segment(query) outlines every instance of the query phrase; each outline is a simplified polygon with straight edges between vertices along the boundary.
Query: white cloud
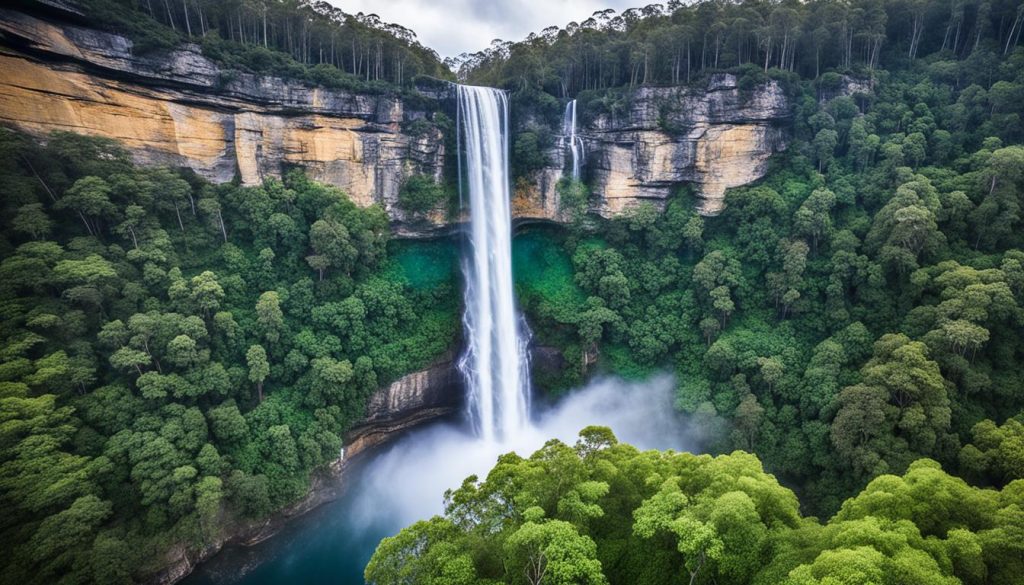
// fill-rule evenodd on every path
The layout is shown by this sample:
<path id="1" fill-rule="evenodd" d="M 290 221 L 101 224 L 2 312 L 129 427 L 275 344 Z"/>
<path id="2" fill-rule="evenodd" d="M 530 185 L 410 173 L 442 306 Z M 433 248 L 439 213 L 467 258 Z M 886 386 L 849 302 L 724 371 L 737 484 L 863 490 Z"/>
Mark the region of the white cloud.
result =
<path id="1" fill-rule="evenodd" d="M 361 12 L 377 14 L 384 21 L 399 24 L 415 31 L 421 43 L 434 49 L 444 57 L 454 56 L 464 52 L 474 52 L 486 48 L 493 39 L 516 41 L 523 39 L 531 32 L 537 32 L 551 25 L 562 27 L 572 21 L 581 22 L 598 10 L 613 8 L 620 12 L 626 8 L 651 3 L 643 0 L 331 0 L 347 13 L 354 14 Z"/>

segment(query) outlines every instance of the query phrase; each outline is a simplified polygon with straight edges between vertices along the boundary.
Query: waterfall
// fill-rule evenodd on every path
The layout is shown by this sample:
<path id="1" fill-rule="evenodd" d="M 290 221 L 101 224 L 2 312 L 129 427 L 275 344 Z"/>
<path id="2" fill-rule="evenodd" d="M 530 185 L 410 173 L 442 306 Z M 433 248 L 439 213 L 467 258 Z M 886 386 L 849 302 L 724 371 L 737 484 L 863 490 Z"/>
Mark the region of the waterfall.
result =
<path id="1" fill-rule="evenodd" d="M 567 140 L 572 157 L 572 178 L 577 181 L 580 176 L 581 163 L 584 156 L 584 147 L 582 139 L 577 133 L 577 115 L 576 100 L 574 99 L 567 104 L 563 117 L 563 146 Z"/>
<path id="2" fill-rule="evenodd" d="M 470 214 L 469 251 L 463 261 L 465 280 L 465 307 L 464 322 L 468 347 L 459 364 L 469 390 L 469 412 L 474 428 L 485 441 L 505 440 L 528 425 L 529 379 L 526 340 L 522 332 L 515 303 L 512 277 L 508 98 L 505 92 L 491 88 L 458 85 L 458 122 L 459 142 L 465 153 L 464 177 L 460 175 L 460 192 L 468 196 Z"/>

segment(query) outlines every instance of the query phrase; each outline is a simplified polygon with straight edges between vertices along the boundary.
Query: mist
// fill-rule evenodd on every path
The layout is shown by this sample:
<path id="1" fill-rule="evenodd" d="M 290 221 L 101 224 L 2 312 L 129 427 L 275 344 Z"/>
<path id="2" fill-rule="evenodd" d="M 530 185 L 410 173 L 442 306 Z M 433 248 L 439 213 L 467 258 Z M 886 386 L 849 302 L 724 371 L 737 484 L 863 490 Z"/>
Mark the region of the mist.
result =
<path id="1" fill-rule="evenodd" d="M 535 415 L 532 427 L 512 439 L 498 442 L 486 442 L 474 436 L 468 428 L 454 424 L 439 424 L 410 434 L 399 440 L 368 464 L 357 487 L 351 519 L 355 528 L 386 525 L 393 533 L 414 522 L 443 512 L 443 493 L 448 489 L 456 488 L 470 475 L 486 476 L 500 454 L 513 451 L 526 458 L 551 438 L 557 438 L 569 445 L 574 444 L 580 430 L 589 425 L 609 426 L 620 440 L 642 449 L 668 449 L 696 451 L 700 444 L 699 429 L 694 428 L 673 407 L 674 377 L 660 373 L 643 382 L 627 381 L 613 377 L 599 378 L 580 389 L 573 391 L 549 408 Z"/>

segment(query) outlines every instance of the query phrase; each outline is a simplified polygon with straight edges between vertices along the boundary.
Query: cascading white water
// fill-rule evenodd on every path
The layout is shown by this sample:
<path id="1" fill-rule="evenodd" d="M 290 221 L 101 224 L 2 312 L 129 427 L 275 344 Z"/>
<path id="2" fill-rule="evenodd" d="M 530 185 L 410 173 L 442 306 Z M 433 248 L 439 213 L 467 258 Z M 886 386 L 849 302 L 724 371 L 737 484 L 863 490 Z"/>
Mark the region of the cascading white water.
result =
<path id="1" fill-rule="evenodd" d="M 522 334 L 515 303 L 512 277 L 508 99 L 505 92 L 492 88 L 458 85 L 458 129 L 460 143 L 465 154 L 465 186 L 470 210 L 469 253 L 462 263 L 466 282 L 464 324 L 466 329 L 467 349 L 459 364 L 469 390 L 469 413 L 476 431 L 486 441 L 503 441 L 528 425 L 529 393 L 529 377 L 525 338 Z"/>
<path id="2" fill-rule="evenodd" d="M 572 178 L 577 181 L 580 176 L 581 163 L 584 156 L 584 145 L 582 139 L 577 133 L 577 115 L 576 100 L 574 99 L 567 104 L 563 117 L 563 145 L 567 140 L 572 157 Z"/>

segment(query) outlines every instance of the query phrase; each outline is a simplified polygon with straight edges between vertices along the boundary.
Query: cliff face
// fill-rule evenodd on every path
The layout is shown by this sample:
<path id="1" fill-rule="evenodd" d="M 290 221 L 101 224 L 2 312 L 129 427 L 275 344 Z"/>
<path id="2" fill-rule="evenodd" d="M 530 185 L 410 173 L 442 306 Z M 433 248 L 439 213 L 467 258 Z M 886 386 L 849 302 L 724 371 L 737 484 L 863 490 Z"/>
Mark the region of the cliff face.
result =
<path id="1" fill-rule="evenodd" d="M 602 114 L 578 130 L 584 141 L 583 175 L 592 189 L 591 211 L 610 218 L 646 200 L 661 209 L 674 188 L 682 184 L 693 184 L 702 200 L 699 210 L 702 214 L 713 215 L 721 212 L 726 189 L 749 183 L 764 176 L 768 157 L 786 147 L 786 129 L 792 105 L 774 80 L 747 91 L 739 89 L 736 76 L 718 73 L 704 88 L 639 88 L 628 97 L 629 107 L 625 115 Z M 517 188 L 517 199 L 526 216 L 560 219 L 556 184 L 567 161 L 564 145 L 548 153 L 554 165 L 539 172 L 534 180 Z"/>
<path id="2" fill-rule="evenodd" d="M 424 236 L 446 229 L 449 219 L 440 210 L 424 218 L 409 218 L 397 205 L 399 189 L 408 176 L 425 173 L 441 181 L 446 153 L 443 136 L 435 125 L 412 122 L 433 117 L 436 103 L 451 101 L 449 91 L 418 100 L 419 108 L 394 95 L 372 95 L 314 87 L 287 80 L 222 70 L 192 46 L 154 56 L 134 56 L 131 42 L 124 37 L 38 18 L 0 7 L 0 123 L 41 136 L 58 129 L 116 139 L 130 149 L 139 163 L 186 167 L 217 183 L 238 178 L 248 186 L 279 175 L 289 166 L 303 167 L 313 179 L 339 186 L 359 205 L 382 204 L 398 236 Z M 780 87 L 773 81 L 744 92 L 733 75 L 719 74 L 701 88 L 639 88 L 628 97 L 628 111 L 619 115 L 601 114 L 578 130 L 585 144 L 584 176 L 593 191 L 590 211 L 610 218 L 646 200 L 660 208 L 676 186 L 692 183 L 703 200 L 699 211 L 710 216 L 722 210 L 725 190 L 758 179 L 766 172 L 766 159 L 786 146 L 785 132 L 791 107 Z M 567 156 L 563 144 L 548 153 L 553 165 L 514 186 L 513 214 L 520 219 L 567 220 L 556 190 Z"/>
<path id="3" fill-rule="evenodd" d="M 314 179 L 342 187 L 358 205 L 383 204 L 400 235 L 417 235 L 442 227 L 444 217 L 410 222 L 395 204 L 402 181 L 413 173 L 441 178 L 445 153 L 442 134 L 433 125 L 420 125 L 416 132 L 404 130 L 414 120 L 431 117 L 431 112 L 406 108 L 404 101 L 392 95 L 370 95 L 313 87 L 281 79 L 220 70 L 194 46 L 155 57 L 134 57 L 131 42 L 121 36 L 41 20 L 13 10 L 0 9 L 0 123 L 37 135 L 62 130 L 116 139 L 129 148 L 139 163 L 186 167 L 215 182 L 231 181 L 237 173 L 244 185 L 256 185 L 266 178 L 279 177 L 287 166 L 302 166 Z"/>

